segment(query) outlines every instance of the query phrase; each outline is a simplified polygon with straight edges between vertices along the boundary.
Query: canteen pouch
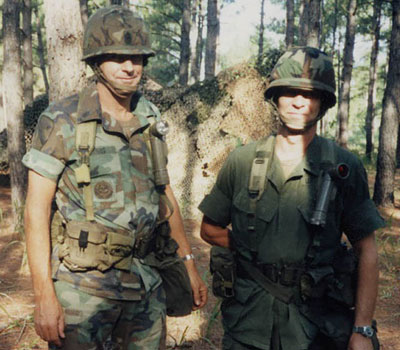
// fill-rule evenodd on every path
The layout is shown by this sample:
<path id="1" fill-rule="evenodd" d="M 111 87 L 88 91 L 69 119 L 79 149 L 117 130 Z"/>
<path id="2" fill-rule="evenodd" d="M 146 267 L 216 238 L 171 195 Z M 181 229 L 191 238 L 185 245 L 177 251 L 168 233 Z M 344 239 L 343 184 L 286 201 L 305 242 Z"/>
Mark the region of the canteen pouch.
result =
<path id="1" fill-rule="evenodd" d="M 148 265 L 154 267 L 158 272 L 162 280 L 162 284 L 166 295 L 166 308 L 168 316 L 177 317 L 189 315 L 192 312 L 193 300 L 192 290 L 188 273 L 185 265 L 183 261 L 177 254 L 178 245 L 176 241 L 170 237 L 170 226 L 168 221 L 165 221 L 156 227 L 154 250 L 144 258 L 144 262 Z"/>
<path id="2" fill-rule="evenodd" d="M 236 278 L 236 264 L 235 259 L 233 253 L 230 249 L 222 247 L 213 246 L 210 252 L 210 270 L 212 274 L 212 286 L 213 294 L 218 297 L 225 298 L 231 298 L 235 296 L 234 290 L 234 286 Z"/>
<path id="3" fill-rule="evenodd" d="M 59 257 L 63 264 L 70 270 L 75 272 L 79 272 L 95 269 L 101 271 L 105 271 L 113 267 L 123 270 L 129 271 L 132 257 L 133 239 L 132 237 L 114 232 L 107 232 L 103 226 L 96 223 L 86 222 L 71 221 L 66 224 L 66 229 L 63 236 L 58 236 L 59 252 Z"/>

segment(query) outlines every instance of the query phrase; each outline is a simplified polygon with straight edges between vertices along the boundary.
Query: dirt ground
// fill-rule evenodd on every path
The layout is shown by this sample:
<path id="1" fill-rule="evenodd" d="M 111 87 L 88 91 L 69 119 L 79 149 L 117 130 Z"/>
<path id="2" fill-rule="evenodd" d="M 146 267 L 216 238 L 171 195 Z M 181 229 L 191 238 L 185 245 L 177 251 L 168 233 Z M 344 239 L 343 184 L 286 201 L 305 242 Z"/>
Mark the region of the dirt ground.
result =
<path id="1" fill-rule="evenodd" d="M 35 333 L 33 322 L 33 295 L 30 277 L 24 257 L 24 244 L 19 232 L 15 232 L 15 226 L 11 221 L 11 208 L 10 191 L 8 179 L 0 175 L 0 350 L 14 350 L 47 349 L 47 344 L 40 340 Z M 379 335 L 382 350 L 400 350 L 400 171 L 396 178 L 396 208 L 388 210 L 381 210 L 382 215 L 387 219 L 387 227 L 381 230 L 377 234 L 380 258 L 380 283 L 379 296 L 375 315 L 379 328 Z M 211 295 L 209 303 L 203 310 L 197 311 L 186 317 L 180 318 L 171 318 L 167 320 L 168 334 L 167 344 L 170 349 L 190 349 L 197 350 L 220 349 L 222 332 L 218 310 L 218 301 Z M 197 222 L 186 220 L 185 227 L 194 251 L 199 269 L 204 279 L 209 283 L 210 277 L 208 270 L 208 262 L 209 246 L 199 239 L 199 228 Z"/>

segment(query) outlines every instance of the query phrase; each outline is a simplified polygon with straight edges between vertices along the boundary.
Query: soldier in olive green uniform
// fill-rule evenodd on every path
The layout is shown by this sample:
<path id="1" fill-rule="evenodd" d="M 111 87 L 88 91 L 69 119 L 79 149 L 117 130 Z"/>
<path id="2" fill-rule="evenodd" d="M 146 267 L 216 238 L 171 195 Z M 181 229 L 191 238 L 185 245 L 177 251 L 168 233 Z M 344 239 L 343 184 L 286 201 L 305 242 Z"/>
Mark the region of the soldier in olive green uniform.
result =
<path id="1" fill-rule="evenodd" d="M 335 105 L 335 77 L 331 59 L 316 48 L 302 47 L 292 49 L 284 54 L 273 69 L 265 96 L 276 107 L 280 121 L 278 133 L 233 151 L 220 171 L 216 184 L 199 206 L 204 215 L 201 230 L 201 238 L 218 248 L 212 247 L 212 270 L 223 268 L 214 274 L 219 284 L 215 286 L 225 297 L 221 307 L 225 332 L 223 341 L 224 349 L 238 350 L 247 349 L 297 350 L 304 349 L 371 349 L 376 339 L 372 326 L 372 320 L 377 292 L 378 270 L 374 231 L 385 225 L 369 196 L 366 172 L 360 160 L 331 141 L 316 135 L 317 122 L 329 108 Z M 358 256 L 358 270 L 354 255 L 341 243 L 342 233 L 346 234 Z M 357 289 L 352 285 L 354 272 L 358 272 Z M 226 273 L 226 266 L 235 266 L 234 274 Z M 236 277 L 233 287 L 228 277 L 232 275 Z M 232 255 L 219 247 L 229 247 Z"/>
<path id="2" fill-rule="evenodd" d="M 103 349 L 103 343 L 109 338 L 122 349 L 159 349 L 165 322 L 165 295 L 158 272 L 135 256 L 135 239 L 152 235 L 159 212 L 160 194 L 156 187 L 153 162 L 145 135 L 151 124 L 161 120 L 158 109 L 136 91 L 148 58 L 154 55 L 142 19 L 124 7 L 113 6 L 98 10 L 89 20 L 84 37 L 84 59 L 93 69 L 96 79 L 78 94 L 52 104 L 40 117 L 32 146 L 22 161 L 29 169 L 29 183 L 25 215 L 28 254 L 35 295 L 35 327 L 38 334 L 54 348 L 73 349 Z M 178 254 L 184 258 L 193 292 L 193 310 L 202 307 L 206 302 L 207 290 L 198 273 L 183 228 L 178 206 L 171 190 L 167 184 L 165 192 L 174 209 L 170 219 L 171 235 L 179 245 Z M 50 228 L 51 206 L 55 195 L 57 209 Z"/>

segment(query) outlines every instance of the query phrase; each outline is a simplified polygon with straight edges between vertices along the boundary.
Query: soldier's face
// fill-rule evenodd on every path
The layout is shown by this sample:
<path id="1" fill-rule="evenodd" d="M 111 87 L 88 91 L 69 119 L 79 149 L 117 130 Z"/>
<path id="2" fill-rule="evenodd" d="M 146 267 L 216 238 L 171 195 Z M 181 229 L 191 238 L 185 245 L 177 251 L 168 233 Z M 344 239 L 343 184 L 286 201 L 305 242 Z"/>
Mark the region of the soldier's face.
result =
<path id="1" fill-rule="evenodd" d="M 142 76 L 143 70 L 143 55 L 137 55 L 133 56 L 129 55 L 109 55 L 101 62 L 99 66 L 103 73 L 106 80 L 112 83 L 116 83 L 120 85 L 125 85 L 131 87 L 136 87 L 139 83 Z"/>
<path id="2" fill-rule="evenodd" d="M 319 114 L 321 105 L 321 96 L 319 92 L 315 91 L 309 91 L 297 89 L 290 89 L 286 88 L 281 90 L 277 103 L 278 110 L 284 120 L 287 127 L 296 130 L 301 130 L 308 124 L 317 118 Z"/>

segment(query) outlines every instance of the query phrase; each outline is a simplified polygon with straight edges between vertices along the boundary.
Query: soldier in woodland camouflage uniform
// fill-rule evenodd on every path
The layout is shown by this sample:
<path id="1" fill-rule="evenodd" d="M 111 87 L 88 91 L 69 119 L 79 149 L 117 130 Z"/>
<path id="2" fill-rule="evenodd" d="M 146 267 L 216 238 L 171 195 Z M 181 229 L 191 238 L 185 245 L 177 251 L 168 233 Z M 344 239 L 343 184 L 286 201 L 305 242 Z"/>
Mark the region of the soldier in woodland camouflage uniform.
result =
<path id="1" fill-rule="evenodd" d="M 221 308 L 225 333 L 223 343 L 224 349 L 236 350 L 251 349 L 296 350 L 307 349 L 370 350 L 378 345 L 372 319 L 376 300 L 378 276 L 377 253 L 374 231 L 385 224 L 370 198 L 365 170 L 361 162 L 351 153 L 337 146 L 334 142 L 316 135 L 317 123 L 329 108 L 335 105 L 335 77 L 331 59 L 318 49 L 309 47 L 292 48 L 281 57 L 271 73 L 265 96 L 276 108 L 280 121 L 277 134 L 239 148 L 232 152 L 220 172 L 216 184 L 199 206 L 204 215 L 201 230 L 202 238 L 214 246 L 212 250 L 212 268 L 215 280 L 214 290 L 224 297 Z M 358 257 L 358 269 L 355 255 L 340 243 L 343 231 L 351 243 Z M 353 287 L 352 275 L 358 274 L 357 288 Z M 327 209 L 316 210 L 318 203 L 327 203 Z M 228 273 L 224 266 L 237 266 L 233 273 Z M 236 275 L 233 287 L 230 278 Z M 322 189 L 329 189 L 328 196 Z"/>
<path id="2" fill-rule="evenodd" d="M 154 230 L 159 209 L 160 195 L 156 190 L 151 156 L 144 135 L 152 120 L 160 120 L 158 109 L 136 91 L 148 58 L 154 56 L 142 19 L 124 7 L 113 6 L 99 10 L 89 19 L 84 38 L 84 59 L 93 69 L 96 79 L 78 94 L 52 104 L 40 117 L 31 148 L 22 161 L 29 169 L 29 183 L 25 215 L 28 254 L 35 295 L 35 328 L 41 338 L 49 342 L 50 348 L 75 349 L 102 349 L 105 341 L 109 338 L 122 349 L 158 349 L 162 338 L 166 314 L 164 293 L 158 272 L 132 255 L 136 235 L 148 235 Z M 184 258 L 193 291 L 193 310 L 202 307 L 207 300 L 207 290 L 197 271 L 183 228 L 178 206 L 171 190 L 167 185 L 165 192 L 175 210 L 170 218 L 171 236 L 179 243 L 178 255 Z M 77 130 L 94 124 L 94 147 L 89 155 L 82 143 L 90 143 L 90 132 L 78 142 Z M 52 223 L 50 240 L 50 219 L 54 194 L 57 208 Z"/>

